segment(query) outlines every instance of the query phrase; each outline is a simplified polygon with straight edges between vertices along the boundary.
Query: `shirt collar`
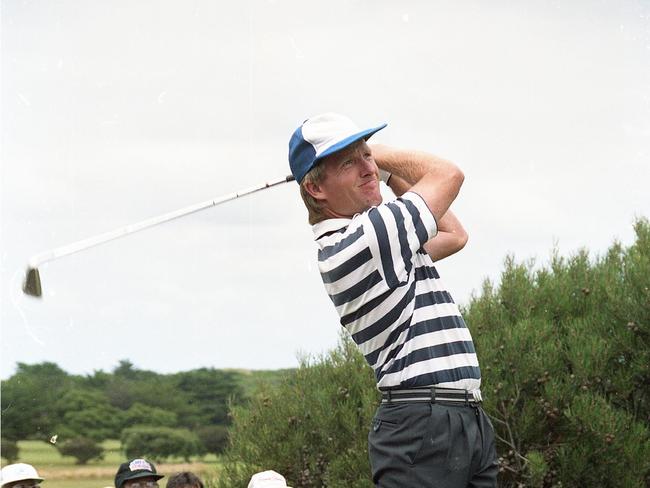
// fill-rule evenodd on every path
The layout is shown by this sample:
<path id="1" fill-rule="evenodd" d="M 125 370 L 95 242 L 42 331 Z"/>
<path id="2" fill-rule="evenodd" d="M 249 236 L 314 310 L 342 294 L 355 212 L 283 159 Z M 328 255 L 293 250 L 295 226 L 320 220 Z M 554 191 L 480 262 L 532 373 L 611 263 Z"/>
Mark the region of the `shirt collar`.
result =
<path id="1" fill-rule="evenodd" d="M 317 240 L 324 235 L 328 233 L 337 231 L 349 225 L 352 219 L 344 218 L 332 218 L 334 219 L 329 219 L 319 222 L 312 226 L 312 230 L 314 234 L 315 240 Z"/>

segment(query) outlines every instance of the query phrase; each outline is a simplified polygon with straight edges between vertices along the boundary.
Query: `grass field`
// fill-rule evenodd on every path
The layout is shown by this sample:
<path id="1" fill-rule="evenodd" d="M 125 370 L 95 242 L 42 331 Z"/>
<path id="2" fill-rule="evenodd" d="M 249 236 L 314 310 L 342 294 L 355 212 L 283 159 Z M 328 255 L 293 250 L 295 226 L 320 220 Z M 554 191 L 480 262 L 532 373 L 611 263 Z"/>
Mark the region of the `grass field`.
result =
<path id="1" fill-rule="evenodd" d="M 46 442 L 40 441 L 19 441 L 19 458 L 17 462 L 24 462 L 34 465 L 39 473 L 47 481 L 43 484 L 43 488 L 97 488 L 112 487 L 114 476 L 118 466 L 126 460 L 120 450 L 120 442 L 115 440 L 109 440 L 102 443 L 105 451 L 104 459 L 100 461 L 92 461 L 84 466 L 76 465 L 74 458 L 61 456 L 54 446 Z M 188 464 L 182 459 L 169 459 L 166 463 L 156 465 L 158 472 L 168 476 L 177 471 L 191 471 L 206 479 L 214 479 L 218 475 L 219 461 L 215 455 L 209 455 L 202 458 L 193 460 Z M 160 483 L 161 488 L 166 485 L 164 478 Z M 7 464 L 3 458 L 3 465 Z"/>

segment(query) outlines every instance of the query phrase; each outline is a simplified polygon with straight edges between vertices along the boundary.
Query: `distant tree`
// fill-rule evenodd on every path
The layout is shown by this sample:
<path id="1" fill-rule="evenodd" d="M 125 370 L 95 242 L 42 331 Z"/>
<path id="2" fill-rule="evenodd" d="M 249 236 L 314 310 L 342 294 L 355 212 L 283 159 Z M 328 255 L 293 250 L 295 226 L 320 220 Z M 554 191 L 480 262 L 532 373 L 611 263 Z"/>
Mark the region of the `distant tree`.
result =
<path id="1" fill-rule="evenodd" d="M 113 372 L 113 376 L 123 378 L 129 380 L 135 380 L 139 376 L 138 372 L 131 361 L 124 359 L 119 361 L 118 366 L 114 368 Z"/>
<path id="2" fill-rule="evenodd" d="M 76 464 L 83 465 L 87 464 L 91 460 L 95 459 L 99 460 L 103 459 L 104 453 L 104 449 L 92 439 L 87 437 L 78 437 L 65 441 L 55 445 L 57 449 L 63 456 L 73 456 L 76 460 Z"/>
<path id="3" fill-rule="evenodd" d="M 190 400 L 184 393 L 178 389 L 174 375 L 163 375 L 150 371 L 135 369 L 130 361 L 122 360 L 112 376 L 107 380 L 97 376 L 98 381 L 105 381 L 105 392 L 111 405 L 122 410 L 128 410 L 133 404 L 138 403 L 178 413 L 184 409 Z"/>
<path id="4" fill-rule="evenodd" d="M 174 412 L 170 412 L 156 407 L 153 407 L 136 402 L 123 414 L 123 428 L 138 426 L 171 427 L 175 427 L 177 423 L 177 416 Z"/>
<path id="5" fill-rule="evenodd" d="M 0 442 L 0 450 L 3 458 L 4 457 L 8 464 L 13 464 L 18 460 L 19 448 L 16 442 L 8 439 L 2 438 Z"/>
<path id="6" fill-rule="evenodd" d="M 137 385 L 122 378 L 112 376 L 107 382 L 104 390 L 111 406 L 115 407 L 121 410 L 126 410 L 137 401 L 138 396 Z"/>
<path id="7" fill-rule="evenodd" d="M 90 438 L 96 441 L 119 437 L 122 426 L 122 412 L 110 405 L 106 397 L 101 392 L 88 389 L 83 389 L 74 388 L 65 393 L 56 403 L 57 409 L 63 413 L 57 428 L 57 433 L 62 436 Z"/>
<path id="8" fill-rule="evenodd" d="M 160 462 L 172 457 L 183 457 L 188 463 L 191 457 L 205 454 L 205 449 L 196 434 L 186 429 L 175 429 L 163 427 L 133 427 L 123 431 L 121 436 L 122 448 L 127 458 L 140 457 L 146 457 Z"/>
<path id="9" fill-rule="evenodd" d="M 133 363 L 125 359 L 119 361 L 118 365 L 113 371 L 113 373 L 109 380 L 105 382 L 106 393 L 110 403 L 115 407 L 125 410 L 131 407 L 131 405 L 137 401 L 139 397 L 143 397 L 145 392 L 138 389 L 138 383 L 142 376 L 142 372 L 134 368 Z"/>
<path id="10" fill-rule="evenodd" d="M 92 375 L 88 376 L 84 380 L 84 386 L 91 388 L 96 390 L 105 391 L 108 385 L 114 377 L 112 373 L 108 373 L 101 370 L 95 370 Z"/>
<path id="11" fill-rule="evenodd" d="M 227 447 L 229 439 L 227 427 L 220 425 L 210 425 L 208 426 L 204 426 L 197 429 L 197 434 L 207 452 L 215 454 L 221 454 Z"/>
<path id="12" fill-rule="evenodd" d="M 218 370 L 210 368 L 203 368 L 176 374 L 177 389 L 188 398 L 187 404 L 179 414 L 179 422 L 184 426 L 192 428 L 202 425 L 225 424 L 229 423 L 228 410 L 228 404 L 231 400 L 236 404 L 243 396 L 243 391 L 238 373 L 233 371 Z"/>
<path id="13" fill-rule="evenodd" d="M 45 362 L 40 364 L 30 365 L 23 363 L 18 363 L 16 373 L 6 381 L 2 381 L 1 411 L 2 434 L 6 439 L 17 440 L 31 438 L 47 439 L 52 435 L 54 427 L 58 422 L 58 411 L 53 407 L 62 394 L 74 384 L 74 379 L 53 363 Z"/>

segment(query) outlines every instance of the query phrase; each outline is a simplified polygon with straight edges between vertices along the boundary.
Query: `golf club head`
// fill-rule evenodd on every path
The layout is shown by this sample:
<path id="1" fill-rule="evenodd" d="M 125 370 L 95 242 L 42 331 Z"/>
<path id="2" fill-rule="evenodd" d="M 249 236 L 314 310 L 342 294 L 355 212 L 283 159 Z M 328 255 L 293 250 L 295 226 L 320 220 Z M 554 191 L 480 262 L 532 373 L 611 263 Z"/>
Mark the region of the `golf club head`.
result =
<path id="1" fill-rule="evenodd" d="M 26 277 L 23 286 L 23 292 L 31 296 L 38 297 L 42 297 L 42 292 L 40 276 L 38 269 L 29 267 L 27 270 Z"/>

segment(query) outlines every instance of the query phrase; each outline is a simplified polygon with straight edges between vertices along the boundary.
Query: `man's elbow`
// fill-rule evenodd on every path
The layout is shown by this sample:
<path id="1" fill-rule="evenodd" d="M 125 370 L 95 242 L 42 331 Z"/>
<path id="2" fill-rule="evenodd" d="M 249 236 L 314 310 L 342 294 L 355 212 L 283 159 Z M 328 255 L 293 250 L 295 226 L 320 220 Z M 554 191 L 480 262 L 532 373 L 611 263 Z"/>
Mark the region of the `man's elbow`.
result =
<path id="1" fill-rule="evenodd" d="M 448 164 L 444 172 L 433 178 L 440 186 L 440 187 L 448 191 L 454 198 L 459 192 L 464 181 L 464 173 L 460 168 L 451 162 L 447 162 Z"/>
<path id="2" fill-rule="evenodd" d="M 455 251 L 459 251 L 464 248 L 468 241 L 468 235 L 466 231 L 463 230 L 457 234 L 457 250 Z"/>
<path id="3" fill-rule="evenodd" d="M 453 166 L 453 170 L 451 176 L 452 180 L 458 189 L 459 191 L 464 181 L 465 176 L 463 172 L 458 166 L 454 165 Z"/>

